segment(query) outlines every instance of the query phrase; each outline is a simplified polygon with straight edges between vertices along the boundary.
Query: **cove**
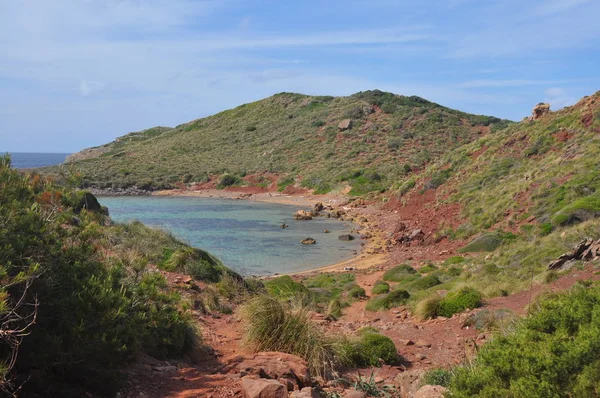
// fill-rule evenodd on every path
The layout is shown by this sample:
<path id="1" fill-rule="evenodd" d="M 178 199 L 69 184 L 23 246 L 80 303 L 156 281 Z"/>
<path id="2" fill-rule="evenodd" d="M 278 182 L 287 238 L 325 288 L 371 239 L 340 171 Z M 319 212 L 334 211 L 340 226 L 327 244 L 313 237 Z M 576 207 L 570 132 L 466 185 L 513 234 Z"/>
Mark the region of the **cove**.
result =
<path id="1" fill-rule="evenodd" d="M 117 222 L 137 220 L 149 226 L 158 227 L 171 233 L 178 238 L 195 247 L 206 250 L 220 259 L 224 264 L 244 275 L 268 275 L 276 273 L 291 273 L 309 270 L 343 261 L 352 257 L 361 248 L 360 239 L 352 241 L 340 241 L 338 235 L 351 233 L 352 223 L 319 217 L 308 221 L 295 221 L 292 216 L 299 207 L 295 206 L 240 200 L 186 197 L 99 197 L 100 203 L 109 208 L 111 218 Z M 316 245 L 304 245 L 299 242 L 308 236 L 317 240 Z M 284 229 L 280 228 L 283 222 L 290 226 Z M 326 228 L 331 233 L 323 233 Z"/>

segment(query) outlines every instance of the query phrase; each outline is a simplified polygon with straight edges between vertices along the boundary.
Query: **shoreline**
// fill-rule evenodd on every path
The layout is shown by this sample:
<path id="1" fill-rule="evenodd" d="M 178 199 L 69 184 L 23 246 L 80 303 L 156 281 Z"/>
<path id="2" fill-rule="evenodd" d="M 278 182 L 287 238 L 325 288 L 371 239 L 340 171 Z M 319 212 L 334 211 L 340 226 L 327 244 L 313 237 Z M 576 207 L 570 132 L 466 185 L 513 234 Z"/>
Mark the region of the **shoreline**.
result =
<path id="1" fill-rule="evenodd" d="M 319 202 L 334 206 L 343 206 L 349 202 L 346 196 L 320 195 L 299 195 L 265 192 L 249 194 L 242 192 L 230 190 L 204 189 L 195 191 L 181 190 L 165 190 L 151 192 L 149 196 L 168 197 L 184 197 L 211 198 L 235 200 L 243 200 L 303 207 L 312 207 Z M 363 225 L 355 220 L 340 220 L 350 222 L 355 226 L 354 230 L 362 230 L 369 233 L 371 237 L 365 240 L 365 244 L 357 254 L 345 260 L 332 264 L 328 264 L 302 271 L 281 273 L 274 275 L 257 276 L 261 279 L 268 279 L 284 275 L 299 276 L 331 272 L 350 272 L 356 270 L 363 270 L 385 264 L 387 257 L 387 253 L 377 253 L 371 252 L 384 243 L 384 237 L 378 229 Z"/>
<path id="2" fill-rule="evenodd" d="M 320 202 L 331 205 L 336 206 L 344 204 L 348 202 L 347 198 L 343 196 L 321 195 L 299 195 L 285 194 L 277 192 L 246 193 L 241 191 L 212 189 L 192 190 L 164 190 L 151 192 L 149 196 L 165 196 L 188 197 L 211 198 L 238 200 L 244 200 L 278 204 L 292 205 L 306 207 L 311 207 Z"/>

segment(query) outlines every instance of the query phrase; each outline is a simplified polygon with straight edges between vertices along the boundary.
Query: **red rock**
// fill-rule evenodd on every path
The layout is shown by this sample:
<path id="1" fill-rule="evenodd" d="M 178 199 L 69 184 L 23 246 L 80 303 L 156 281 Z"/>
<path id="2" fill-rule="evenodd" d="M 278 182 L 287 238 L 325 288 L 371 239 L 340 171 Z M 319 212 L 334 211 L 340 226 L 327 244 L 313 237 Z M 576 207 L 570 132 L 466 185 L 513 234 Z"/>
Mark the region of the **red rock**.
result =
<path id="1" fill-rule="evenodd" d="M 275 380 L 263 379 L 256 379 L 245 377 L 242 380 L 242 387 L 244 395 L 244 398 L 287 398 L 288 396 L 286 388 L 282 384 Z"/>

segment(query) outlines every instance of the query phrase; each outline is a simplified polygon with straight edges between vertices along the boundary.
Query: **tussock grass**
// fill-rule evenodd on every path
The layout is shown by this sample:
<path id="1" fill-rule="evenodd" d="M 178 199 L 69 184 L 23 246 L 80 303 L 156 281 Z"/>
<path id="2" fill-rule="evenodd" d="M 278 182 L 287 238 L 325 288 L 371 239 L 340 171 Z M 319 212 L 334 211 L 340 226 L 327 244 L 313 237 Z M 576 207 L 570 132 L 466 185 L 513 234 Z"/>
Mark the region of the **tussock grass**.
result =
<path id="1" fill-rule="evenodd" d="M 245 328 L 244 333 L 244 346 L 254 351 L 278 351 L 300 356 L 307 361 L 313 375 L 328 377 L 334 374 L 338 367 L 350 362 L 342 339 L 328 336 L 311 320 L 309 308 L 303 305 L 298 301 L 289 304 L 269 296 L 261 295 L 246 303 L 240 311 Z"/>
<path id="2" fill-rule="evenodd" d="M 371 291 L 372 294 L 375 295 L 384 294 L 389 292 L 390 290 L 390 285 L 386 282 L 379 280 L 375 282 Z"/>
<path id="3" fill-rule="evenodd" d="M 386 294 L 375 297 L 369 300 L 365 308 L 369 311 L 377 311 L 386 310 L 406 304 L 411 295 L 405 290 L 401 289 L 397 289 L 390 292 Z"/>

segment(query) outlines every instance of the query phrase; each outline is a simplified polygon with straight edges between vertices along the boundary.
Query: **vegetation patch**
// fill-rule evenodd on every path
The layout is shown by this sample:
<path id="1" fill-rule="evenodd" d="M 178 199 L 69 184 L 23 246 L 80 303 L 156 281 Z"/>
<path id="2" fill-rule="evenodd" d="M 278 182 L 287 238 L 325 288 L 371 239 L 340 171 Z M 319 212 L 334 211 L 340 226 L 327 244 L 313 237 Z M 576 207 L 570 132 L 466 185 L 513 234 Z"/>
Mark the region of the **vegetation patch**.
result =
<path id="1" fill-rule="evenodd" d="M 389 292 L 390 290 L 390 286 L 388 283 L 381 280 L 379 280 L 375 282 L 371 291 L 372 294 L 375 295 L 384 294 Z"/>
<path id="2" fill-rule="evenodd" d="M 290 276 L 284 275 L 268 281 L 264 283 L 266 289 L 269 294 L 275 297 L 283 299 L 290 299 L 303 294 L 308 294 L 308 290 L 302 283 L 294 281 Z"/>
<path id="3" fill-rule="evenodd" d="M 394 267 L 384 273 L 383 278 L 384 281 L 395 282 L 400 282 L 408 277 L 416 275 L 417 271 L 409 265 L 400 265 L 395 267 Z"/>
<path id="4" fill-rule="evenodd" d="M 491 252 L 495 250 L 502 244 L 507 240 L 511 240 L 516 238 L 514 234 L 508 233 L 499 232 L 485 233 L 478 237 L 462 248 L 457 251 L 462 253 L 475 252 Z"/>
<path id="5" fill-rule="evenodd" d="M 401 289 L 397 289 L 390 292 L 373 298 L 368 301 L 366 306 L 366 310 L 371 311 L 377 311 L 386 310 L 406 304 L 411 295 L 405 290 Z"/>
<path id="6" fill-rule="evenodd" d="M 590 219 L 600 217 L 600 196 L 592 196 L 583 198 L 577 200 L 571 204 L 564 207 L 553 216 L 552 221 L 553 225 L 573 225 Z"/>
<path id="7" fill-rule="evenodd" d="M 576 286 L 568 293 L 544 297 L 533 306 L 533 314 L 519 323 L 514 331 L 506 335 L 498 335 L 490 342 L 481 347 L 475 360 L 471 365 L 455 369 L 455 374 L 449 386 L 453 397 L 499 397 L 504 396 L 525 397 L 592 397 L 597 395 L 600 384 L 600 364 L 598 360 L 600 351 L 600 288 Z"/>

